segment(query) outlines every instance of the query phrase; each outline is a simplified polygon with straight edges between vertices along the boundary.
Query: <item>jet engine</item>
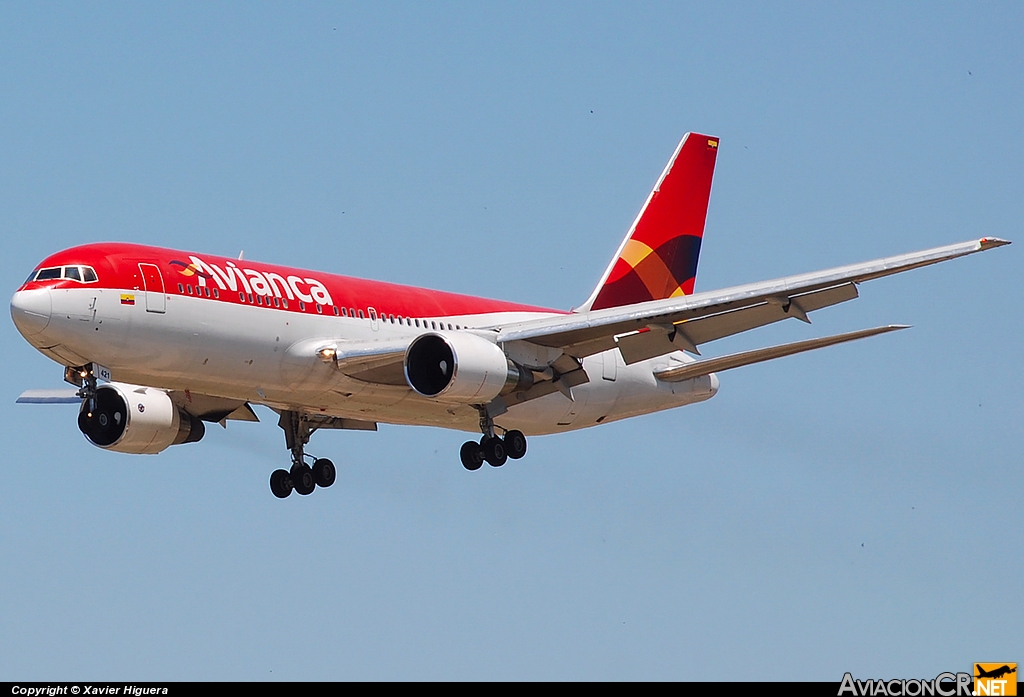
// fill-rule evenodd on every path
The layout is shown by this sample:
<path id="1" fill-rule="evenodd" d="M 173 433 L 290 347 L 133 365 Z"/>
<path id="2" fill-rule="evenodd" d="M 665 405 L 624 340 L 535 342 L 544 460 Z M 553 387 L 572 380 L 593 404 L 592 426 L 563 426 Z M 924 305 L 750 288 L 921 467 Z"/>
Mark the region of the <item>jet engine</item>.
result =
<path id="1" fill-rule="evenodd" d="M 158 389 L 120 383 L 106 383 L 97 387 L 95 399 L 84 399 L 78 419 L 78 426 L 89 441 L 98 447 L 118 452 L 136 454 L 157 454 L 171 445 L 198 441 L 205 435 L 205 426 L 199 419 L 178 408 L 166 392 Z"/>
<path id="2" fill-rule="evenodd" d="M 419 336 L 407 348 L 404 363 L 406 380 L 412 389 L 423 396 L 449 402 L 464 404 L 485 404 L 500 395 L 529 388 L 533 383 L 533 373 L 509 360 L 501 348 L 484 338 L 468 333 L 459 332 L 442 334 L 430 333 Z"/>

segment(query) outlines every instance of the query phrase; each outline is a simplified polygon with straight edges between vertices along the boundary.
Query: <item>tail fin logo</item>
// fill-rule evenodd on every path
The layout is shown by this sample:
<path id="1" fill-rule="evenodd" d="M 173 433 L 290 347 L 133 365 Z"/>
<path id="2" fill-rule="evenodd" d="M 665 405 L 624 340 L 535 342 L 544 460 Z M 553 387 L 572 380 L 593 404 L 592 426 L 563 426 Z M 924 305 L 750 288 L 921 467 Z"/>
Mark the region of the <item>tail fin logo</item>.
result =
<path id="1" fill-rule="evenodd" d="M 687 295 L 693 292 L 699 254 L 705 223 L 719 139 L 697 134 L 687 134 L 680 143 L 590 300 L 581 309 L 595 310 Z"/>

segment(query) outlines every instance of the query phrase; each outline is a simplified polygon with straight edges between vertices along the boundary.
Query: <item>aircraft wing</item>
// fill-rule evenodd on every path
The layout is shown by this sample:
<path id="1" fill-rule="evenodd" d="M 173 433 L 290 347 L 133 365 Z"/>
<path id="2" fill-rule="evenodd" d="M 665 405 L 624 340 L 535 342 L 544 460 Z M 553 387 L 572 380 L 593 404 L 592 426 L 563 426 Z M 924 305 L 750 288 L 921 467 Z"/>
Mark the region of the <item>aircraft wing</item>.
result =
<path id="1" fill-rule="evenodd" d="M 168 394 L 176 405 L 193 415 L 205 421 L 219 422 L 223 425 L 228 420 L 252 421 L 259 422 L 258 417 L 247 402 L 182 391 L 169 391 Z M 24 391 L 15 401 L 19 404 L 73 404 L 79 406 L 84 402 L 77 388 L 59 388 L 57 389 L 34 389 Z"/>
<path id="2" fill-rule="evenodd" d="M 627 364 L 636 362 L 682 349 L 699 354 L 698 345 L 791 317 L 810 322 L 806 313 L 857 297 L 856 284 L 1005 245 L 1010 241 L 990 237 L 836 268 L 669 299 L 540 319 L 492 327 L 499 342 L 524 341 L 560 350 L 571 356 L 581 358 L 618 347 Z"/>
<path id="3" fill-rule="evenodd" d="M 73 388 L 66 388 L 62 389 L 34 389 L 25 391 L 17 398 L 16 403 L 23 404 L 70 404 L 81 405 L 83 399 L 78 396 L 78 390 Z"/>

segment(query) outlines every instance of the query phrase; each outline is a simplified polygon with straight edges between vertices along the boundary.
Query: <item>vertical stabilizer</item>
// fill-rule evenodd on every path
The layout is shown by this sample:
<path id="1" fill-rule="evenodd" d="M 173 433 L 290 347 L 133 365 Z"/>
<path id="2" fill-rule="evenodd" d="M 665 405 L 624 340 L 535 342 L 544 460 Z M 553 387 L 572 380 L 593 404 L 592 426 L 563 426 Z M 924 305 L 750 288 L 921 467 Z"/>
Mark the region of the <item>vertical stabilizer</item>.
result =
<path id="1" fill-rule="evenodd" d="M 718 137 L 689 133 L 684 136 L 600 281 L 588 300 L 577 311 L 596 310 L 691 294 L 693 290 L 719 141 Z"/>

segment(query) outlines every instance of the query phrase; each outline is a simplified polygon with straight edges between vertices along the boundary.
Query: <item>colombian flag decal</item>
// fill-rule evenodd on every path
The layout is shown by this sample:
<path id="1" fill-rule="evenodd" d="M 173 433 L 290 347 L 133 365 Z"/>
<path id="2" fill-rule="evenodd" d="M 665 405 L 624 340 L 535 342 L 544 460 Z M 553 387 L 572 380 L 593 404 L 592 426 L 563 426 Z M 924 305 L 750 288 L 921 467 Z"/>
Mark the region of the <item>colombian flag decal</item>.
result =
<path id="1" fill-rule="evenodd" d="M 120 303 L 123 305 L 135 305 L 135 298 L 134 294 L 120 294 Z"/>

